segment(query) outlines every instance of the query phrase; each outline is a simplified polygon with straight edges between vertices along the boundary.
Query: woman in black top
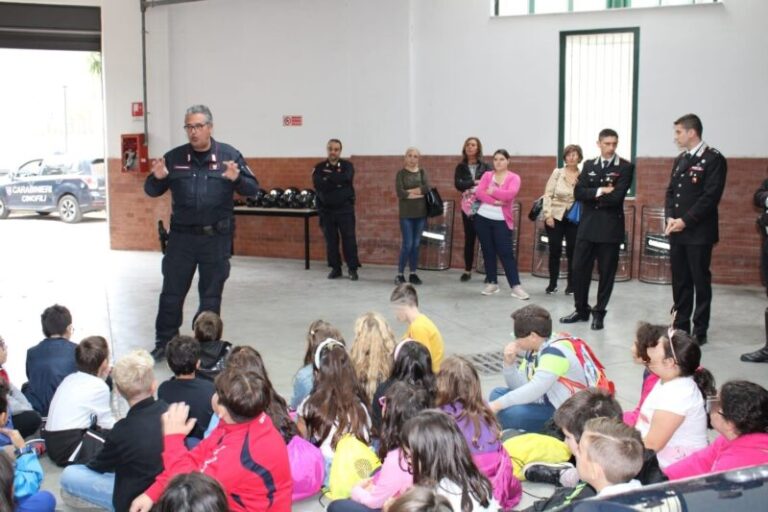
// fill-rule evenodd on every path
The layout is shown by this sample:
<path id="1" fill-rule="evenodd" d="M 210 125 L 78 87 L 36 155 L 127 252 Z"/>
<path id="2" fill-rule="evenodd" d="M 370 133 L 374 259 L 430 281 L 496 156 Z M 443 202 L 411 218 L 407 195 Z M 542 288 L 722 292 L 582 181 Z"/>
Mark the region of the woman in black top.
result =
<path id="1" fill-rule="evenodd" d="M 474 195 L 476 187 L 483 173 L 493 170 L 490 166 L 482 160 L 482 143 L 477 137 L 468 137 L 465 142 L 462 151 L 462 162 L 455 168 L 455 187 L 462 195 L 461 207 L 465 241 L 464 252 L 465 270 L 461 277 L 461 281 L 465 282 L 471 280 L 471 273 L 474 260 L 474 253 L 476 234 L 472 218 L 479 204 Z"/>

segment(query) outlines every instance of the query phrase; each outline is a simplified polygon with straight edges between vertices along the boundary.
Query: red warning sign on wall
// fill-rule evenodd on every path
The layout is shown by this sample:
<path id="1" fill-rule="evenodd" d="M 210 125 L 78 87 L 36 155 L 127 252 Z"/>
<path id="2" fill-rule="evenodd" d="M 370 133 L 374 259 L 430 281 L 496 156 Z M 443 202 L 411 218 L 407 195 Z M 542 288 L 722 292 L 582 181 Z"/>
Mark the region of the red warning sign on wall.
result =
<path id="1" fill-rule="evenodd" d="M 131 111 L 132 115 L 134 118 L 139 117 L 143 117 L 144 113 L 144 109 L 143 102 L 132 102 L 131 107 Z"/>
<path id="2" fill-rule="evenodd" d="M 283 115 L 283 127 L 297 127 L 303 125 L 303 116 L 299 115 Z"/>

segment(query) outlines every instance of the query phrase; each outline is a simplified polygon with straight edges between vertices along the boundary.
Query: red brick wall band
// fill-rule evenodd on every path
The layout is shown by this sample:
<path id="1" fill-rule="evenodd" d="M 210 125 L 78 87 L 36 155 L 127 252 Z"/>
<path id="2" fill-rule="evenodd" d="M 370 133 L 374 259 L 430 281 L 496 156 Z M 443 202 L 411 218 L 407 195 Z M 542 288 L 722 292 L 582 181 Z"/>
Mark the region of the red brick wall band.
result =
<path id="1" fill-rule="evenodd" d="M 768 158 L 730 158 L 726 190 L 720 205 L 720 242 L 715 248 L 713 258 L 713 280 L 718 283 L 756 285 L 760 283 L 759 269 L 760 235 L 754 222 L 759 211 L 752 206 L 752 194 L 768 173 Z M 402 166 L 402 156 L 352 156 L 356 171 L 355 185 L 357 196 L 357 233 L 360 256 L 362 263 L 390 264 L 396 266 L 400 240 L 394 184 L 395 174 Z M 138 250 L 159 250 L 156 222 L 163 218 L 167 227 L 170 210 L 170 197 L 148 198 L 143 191 L 144 174 L 122 173 L 119 159 L 109 159 L 109 206 L 111 245 L 113 249 Z M 304 254 L 302 219 L 239 216 L 237 220 L 235 254 L 300 259 Z M 522 272 L 529 272 L 532 265 L 534 224 L 525 217 L 533 201 L 540 195 L 555 164 L 555 157 L 516 157 L 511 158 L 511 168 L 521 175 L 522 187 L 518 200 L 522 203 L 523 213 L 520 229 L 519 267 Z M 633 279 L 638 276 L 641 214 L 642 205 L 661 206 L 671 170 L 671 158 L 638 158 L 636 174 L 636 198 L 627 204 L 636 204 L 633 270 Z M 319 158 L 256 158 L 247 160 L 264 189 L 292 187 L 311 188 L 311 169 Z M 434 186 L 438 188 L 443 198 L 457 200 L 452 263 L 453 268 L 462 268 L 463 231 L 458 206 L 459 193 L 453 188 L 453 174 L 458 158 L 454 156 L 423 156 L 421 162 Z M 315 217 L 311 222 L 311 259 L 325 262 L 324 241 Z"/>

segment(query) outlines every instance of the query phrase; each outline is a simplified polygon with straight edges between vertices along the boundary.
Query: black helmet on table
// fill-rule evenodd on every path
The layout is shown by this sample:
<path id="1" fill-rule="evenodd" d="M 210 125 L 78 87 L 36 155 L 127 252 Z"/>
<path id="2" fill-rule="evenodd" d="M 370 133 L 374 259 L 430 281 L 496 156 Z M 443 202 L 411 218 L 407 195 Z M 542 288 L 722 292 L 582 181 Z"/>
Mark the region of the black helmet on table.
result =
<path id="1" fill-rule="evenodd" d="M 298 194 L 296 200 L 298 207 L 303 208 L 316 208 L 316 195 L 313 189 L 302 189 Z"/>
<path id="2" fill-rule="evenodd" d="M 299 192 L 298 188 L 290 187 L 285 189 L 278 202 L 281 207 L 292 208 L 296 208 L 296 198 Z"/>
<path id="3" fill-rule="evenodd" d="M 265 191 L 259 187 L 255 195 L 246 198 L 246 202 L 247 206 L 252 207 L 258 207 L 262 205 L 262 202 L 265 195 Z"/>
<path id="4" fill-rule="evenodd" d="M 278 207 L 278 202 L 284 191 L 282 188 L 273 188 L 266 194 L 264 196 L 262 200 L 262 206 L 267 207 Z"/>

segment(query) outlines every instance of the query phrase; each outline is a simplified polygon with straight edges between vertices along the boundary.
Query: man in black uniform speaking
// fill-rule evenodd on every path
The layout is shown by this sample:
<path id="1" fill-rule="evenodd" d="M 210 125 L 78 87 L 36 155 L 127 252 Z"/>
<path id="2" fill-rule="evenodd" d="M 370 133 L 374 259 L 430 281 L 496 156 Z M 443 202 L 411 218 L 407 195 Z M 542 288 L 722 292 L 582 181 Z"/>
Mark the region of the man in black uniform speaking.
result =
<path id="1" fill-rule="evenodd" d="M 665 200 L 665 217 L 667 221 L 665 233 L 669 236 L 673 295 L 675 316 L 674 327 L 692 334 L 700 346 L 707 342 L 712 294 L 710 265 L 713 245 L 718 242 L 718 207 L 725 185 L 727 169 L 726 159 L 715 149 L 708 146 L 701 138 L 703 128 L 700 118 L 694 114 L 686 114 L 674 122 L 675 143 L 684 150 L 675 160 Z M 693 328 L 691 333 L 691 317 L 693 313 Z"/>
<path id="2" fill-rule="evenodd" d="M 315 165 L 312 177 L 317 196 L 320 223 L 326 243 L 328 265 L 332 270 L 328 275 L 328 279 L 334 279 L 342 276 L 341 265 L 341 256 L 339 252 L 339 236 L 341 241 L 344 258 L 348 266 L 350 279 L 354 281 L 358 279 L 357 270 L 359 266 L 355 228 L 355 193 L 353 183 L 355 169 L 350 161 L 339 158 L 343 147 L 339 139 L 330 139 L 327 144 L 328 159 Z"/>
<path id="3" fill-rule="evenodd" d="M 144 187 L 146 194 L 156 198 L 170 189 L 172 196 L 172 209 L 169 240 L 162 264 L 163 282 L 156 322 L 156 347 L 151 353 L 156 360 L 164 358 L 166 343 L 178 333 L 183 320 L 182 313 L 184 301 L 191 285 L 195 270 L 199 269 L 199 312 L 207 310 L 219 313 L 224 284 L 229 276 L 232 239 L 234 227 L 233 208 L 233 192 L 246 196 L 257 194 L 258 183 L 239 151 L 212 138 L 212 114 L 205 105 L 195 105 L 186 110 L 184 126 L 189 142 L 166 153 L 162 159 L 155 160 Z"/>
<path id="4" fill-rule="evenodd" d="M 573 277 L 575 311 L 560 320 L 563 324 L 589 320 L 590 311 L 593 319 L 590 327 L 594 330 L 603 329 L 607 305 L 611 295 L 618 266 L 620 246 L 625 240 L 624 199 L 633 179 L 634 165 L 616 154 L 618 135 L 616 131 L 607 128 L 600 131 L 597 142 L 601 155 L 594 160 L 586 161 L 577 181 L 574 192 L 575 199 L 583 204 L 574 250 Z M 597 258 L 599 279 L 596 305 L 591 309 L 588 302 L 593 265 Z"/>

